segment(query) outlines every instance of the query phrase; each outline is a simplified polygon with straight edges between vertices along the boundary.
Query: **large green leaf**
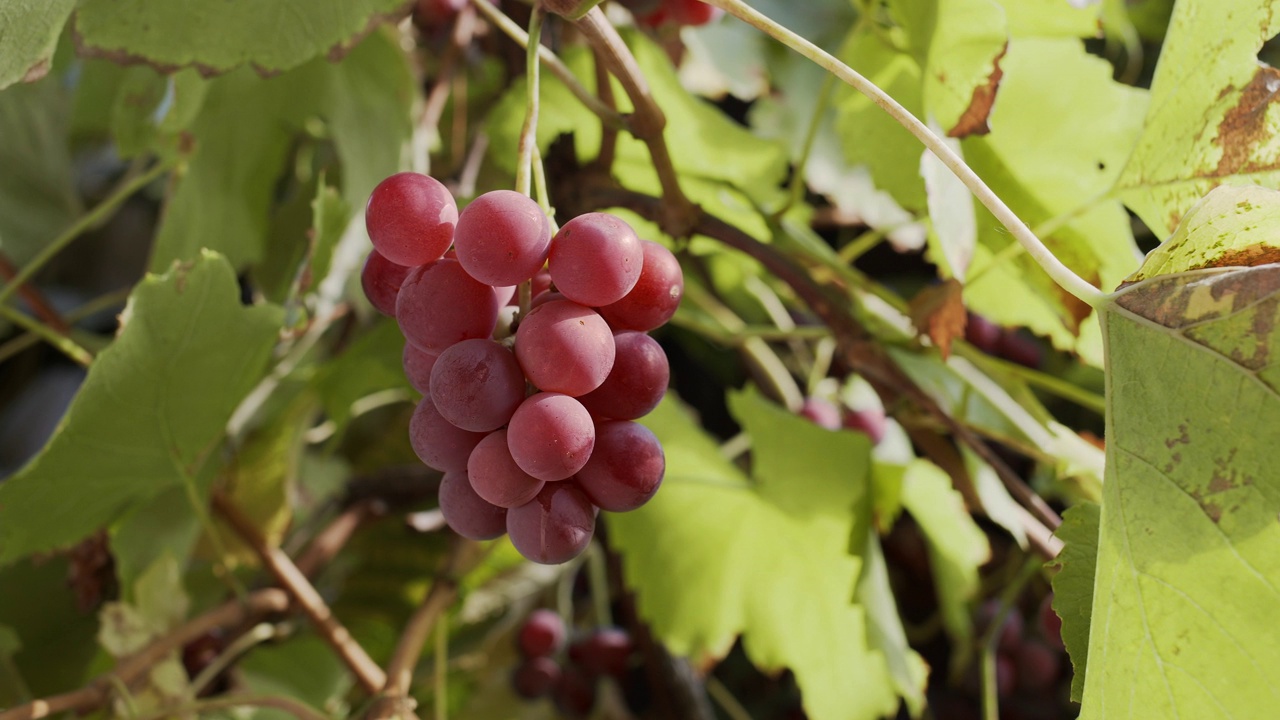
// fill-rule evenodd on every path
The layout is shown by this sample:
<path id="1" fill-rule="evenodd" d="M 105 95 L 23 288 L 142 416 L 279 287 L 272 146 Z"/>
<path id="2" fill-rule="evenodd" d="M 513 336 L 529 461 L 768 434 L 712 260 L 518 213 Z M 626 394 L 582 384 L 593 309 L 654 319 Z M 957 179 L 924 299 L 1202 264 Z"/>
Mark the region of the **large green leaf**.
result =
<path id="1" fill-rule="evenodd" d="M 1179 0 L 1174 11 L 1151 88 L 1151 105 L 1142 135 L 1117 185 L 1121 198 L 1160 237 L 1176 228 L 1183 214 L 1211 188 L 1221 184 L 1254 183 L 1271 187 L 1280 186 L 1280 113 L 1274 100 L 1280 71 L 1258 61 L 1257 54 L 1267 40 L 1280 31 L 1280 0 L 1239 0 L 1227 4 L 1211 0 Z"/>
<path id="2" fill-rule="evenodd" d="M 1100 524 L 1082 718 L 1218 717 L 1269 717 L 1280 697 L 1280 633 L 1274 619 L 1280 596 L 1280 477 L 1277 473 L 1276 432 L 1280 419 L 1280 265 L 1207 269 L 1150 277 L 1115 294 L 1105 307 L 1104 326 L 1108 349 L 1107 471 Z M 1280 205 L 1280 194 L 1224 188 L 1182 218 L 1188 229 L 1155 261 L 1163 267 L 1191 267 L 1228 259 L 1236 249 L 1219 244 L 1219 234 L 1269 221 Z M 1248 196 L 1248 203 L 1222 202 Z M 1272 237 L 1280 228 L 1270 220 Z M 1181 263 L 1169 258 L 1186 253 Z"/>
<path id="3" fill-rule="evenodd" d="M 53 54 L 63 27 L 76 4 L 75 0 L 10 0 L 0 5 L 0 88 L 4 88 L 16 82 L 36 80 L 46 74 L 50 68 Z"/>
<path id="4" fill-rule="evenodd" d="M 1053 609 L 1061 619 L 1061 638 L 1070 655 L 1073 666 L 1071 696 L 1077 703 L 1081 700 L 1086 677 L 1087 658 L 1096 568 L 1098 531 L 1101 513 L 1100 507 L 1092 503 L 1081 503 L 1064 512 L 1062 525 L 1055 531 L 1055 535 L 1064 542 L 1064 548 L 1052 564 L 1060 568 L 1052 581 L 1054 592 Z"/>
<path id="5" fill-rule="evenodd" d="M 377 31 L 337 64 L 319 59 L 276 77 L 264 79 L 247 69 L 208 82 L 200 113 L 188 129 L 196 144 L 189 166 L 172 187 L 151 264 L 153 271 L 166 267 L 175 259 L 191 259 L 203 248 L 218 250 L 238 268 L 262 259 L 274 191 L 285 169 L 291 141 L 311 118 L 325 119 L 343 165 L 342 196 L 351 207 L 362 207 L 376 183 L 397 170 L 401 143 L 410 133 L 409 109 L 413 86 L 404 55 L 390 35 Z"/>
<path id="6" fill-rule="evenodd" d="M 227 419 L 262 374 L 283 316 L 277 307 L 242 307 L 234 272 L 225 259 L 207 253 L 193 264 L 178 266 L 163 276 L 149 276 L 135 289 L 123 318 L 123 328 L 115 341 L 97 357 L 81 389 L 49 445 L 32 462 L 0 486 L 0 563 L 67 545 L 109 523 L 134 506 L 177 484 L 193 488 L 217 453 Z"/>
<path id="7" fill-rule="evenodd" d="M 848 552 L 850 537 L 864 537 L 869 522 L 868 443 L 863 435 L 823 430 L 764 400 L 753 391 L 729 396 L 730 408 L 752 439 L 754 482 L 721 456 L 715 445 L 670 398 L 644 420 L 663 441 L 667 456 L 667 478 L 657 496 L 639 511 L 607 516 L 611 539 L 623 554 L 626 579 L 637 594 L 638 610 L 672 651 L 699 659 L 724 656 L 740 634 L 748 657 L 762 668 L 791 668 L 801 689 L 807 714 L 817 720 L 875 718 L 892 712 L 897 704 L 884 656 L 872 648 L 865 610 L 852 602 L 862 561 Z"/>
<path id="8" fill-rule="evenodd" d="M 67 138 L 67 95 L 55 77 L 34 84 L 13 86 L 0 92 L 0 167 L 5 169 L 0 175 L 0 248 L 14 263 L 24 263 L 68 225 L 80 210 L 72 179 L 70 150 Z"/>
<path id="9" fill-rule="evenodd" d="M 307 0 L 260 0 L 256 2 L 228 2 L 224 0 L 188 0 L 182 3 L 165 0 L 83 0 L 77 13 L 75 29 L 81 52 L 105 57 L 120 62 L 145 62 L 165 70 L 194 66 L 207 75 L 222 73 L 247 64 L 265 74 L 286 71 L 322 54 L 338 58 L 375 25 L 395 17 L 406 4 L 403 0 L 350 0 L 319 2 Z"/>

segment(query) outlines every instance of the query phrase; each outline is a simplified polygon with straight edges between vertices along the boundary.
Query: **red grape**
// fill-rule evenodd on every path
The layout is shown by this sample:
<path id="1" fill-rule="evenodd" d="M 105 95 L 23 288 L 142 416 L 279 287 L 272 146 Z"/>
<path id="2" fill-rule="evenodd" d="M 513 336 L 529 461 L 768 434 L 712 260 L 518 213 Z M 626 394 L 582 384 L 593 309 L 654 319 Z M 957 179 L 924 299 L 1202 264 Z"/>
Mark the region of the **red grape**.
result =
<path id="1" fill-rule="evenodd" d="M 881 408 L 867 408 L 860 410 L 845 410 L 843 417 L 843 424 L 845 428 L 861 432 L 869 436 L 873 445 L 879 444 L 885 435 L 887 419 L 884 412 Z"/>
<path id="2" fill-rule="evenodd" d="M 1006 698 L 1011 695 L 1017 685 L 1019 672 L 1013 661 L 1006 655 L 1001 653 L 996 656 L 995 670 L 997 693 L 1000 698 Z"/>
<path id="3" fill-rule="evenodd" d="M 459 217 L 456 205 L 448 190 L 438 180 L 418 173 L 404 172 L 387 177 L 373 191 L 366 206 L 366 226 L 369 236 L 378 252 L 391 262 L 408 267 L 420 266 L 442 257 L 453 241 L 454 229 Z"/>
<path id="4" fill-rule="evenodd" d="M 492 286 L 516 285 L 533 277 L 543 265 L 547 257 L 551 239 L 549 223 L 541 208 L 527 196 L 511 190 L 496 190 L 481 195 L 464 208 L 458 220 L 454 241 L 459 260 L 469 275 Z"/>
<path id="5" fill-rule="evenodd" d="M 402 285 L 397 303 L 396 316 L 402 332 L 408 340 L 426 352 L 438 355 L 450 346 L 465 339 L 489 337 L 496 326 L 499 306 L 493 288 L 470 277 L 456 260 L 442 259 L 413 270 Z"/>
<path id="6" fill-rule="evenodd" d="M 672 20 L 677 24 L 695 26 L 707 24 L 721 17 L 725 12 L 721 9 L 713 6 L 699 0 L 667 0 L 666 7 Z"/>
<path id="7" fill-rule="evenodd" d="M 633 644 L 629 635 L 624 629 L 613 627 L 604 627 L 596 630 L 586 637 L 571 644 L 568 651 L 570 660 L 590 674 L 605 675 L 621 678 L 626 672 L 633 649 Z"/>
<path id="8" fill-rule="evenodd" d="M 393 263 L 375 250 L 371 250 L 361 273 L 361 281 L 363 292 L 374 308 L 385 315 L 394 316 L 397 297 L 401 286 L 412 268 Z"/>
<path id="9" fill-rule="evenodd" d="M 682 271 L 674 255 L 662 245 L 647 240 L 641 242 L 643 249 L 643 262 L 639 279 L 630 292 L 618 301 L 598 308 L 600 313 L 614 329 L 626 329 L 646 332 L 661 326 L 673 316 L 683 295 L 684 285 Z"/>
<path id="10" fill-rule="evenodd" d="M 561 676 L 561 670 L 559 664 L 554 660 L 548 657 L 530 657 L 521 662 L 514 671 L 512 677 L 512 684 L 516 694 L 526 699 L 534 699 L 546 696 L 559 684 Z"/>
<path id="11" fill-rule="evenodd" d="M 1021 643 L 1024 626 L 1023 618 L 1015 607 L 1008 612 L 1000 631 L 998 642 L 998 647 L 1001 652 L 1006 654 L 1014 652 Z M 977 619 L 975 624 L 980 633 L 985 633 L 996 616 L 1000 609 L 1000 602 L 994 598 L 986 601 L 980 606 Z"/>
<path id="12" fill-rule="evenodd" d="M 533 477 L 549 482 L 567 479 L 580 470 L 588 461 L 595 443 L 595 428 L 590 414 L 577 400 L 564 394 L 544 392 L 536 394 L 524 400 L 515 411 L 508 428 L 508 443 L 512 456 L 519 467 Z"/>
<path id="13" fill-rule="evenodd" d="M 569 299 L 587 306 L 602 306 L 621 300 L 635 285 L 642 270 L 644 254 L 640 240 L 629 225 L 615 216 L 605 213 L 594 212 L 577 216 L 565 224 L 553 238 L 548 261 L 551 278 L 557 289 Z"/>
<path id="14" fill-rule="evenodd" d="M 559 650 L 565 639 L 566 629 L 559 613 L 543 608 L 532 611 L 519 630 L 518 639 L 518 647 L 525 657 L 530 658 L 550 656 Z"/>
<path id="15" fill-rule="evenodd" d="M 465 472 L 448 472 L 443 476 L 439 489 L 439 506 L 446 523 L 459 535 L 474 540 L 486 540 L 499 537 L 506 532 L 506 510 L 488 503 L 475 492 Z"/>
<path id="16" fill-rule="evenodd" d="M 513 508 L 529 503 L 542 490 L 544 483 L 521 470 L 513 460 L 507 444 L 507 429 L 500 429 L 489 434 L 476 445 L 467 462 L 467 473 L 474 489 L 485 500 L 500 507 Z"/>
<path id="17" fill-rule="evenodd" d="M 454 426 L 441 416 L 428 394 L 420 401 L 413 414 L 409 426 L 411 444 L 416 454 L 426 465 L 446 473 L 466 470 L 469 456 L 486 434 L 463 430 Z"/>
<path id="18" fill-rule="evenodd" d="M 430 385 L 432 398 L 440 414 L 457 427 L 478 432 L 492 431 L 506 424 L 525 398 L 525 380 L 513 353 L 501 344 L 492 340 L 476 338 L 462 341 L 450 347 L 440 354 L 431 373 Z"/>
<path id="19" fill-rule="evenodd" d="M 609 421 L 597 424 L 595 448 L 586 464 L 575 476 L 575 481 L 592 503 L 605 510 L 616 512 L 625 512 L 642 506 L 657 492 L 665 471 L 665 459 L 660 442 L 651 430 L 640 424 L 628 421 Z"/>
<path id="20" fill-rule="evenodd" d="M 841 411 L 831 402 L 823 398 L 811 396 L 805 399 L 799 411 L 799 415 L 819 426 L 829 430 L 838 430 L 842 427 Z"/>
<path id="21" fill-rule="evenodd" d="M 426 352 L 418 348 L 411 343 L 406 343 L 402 357 L 402 362 L 405 374 L 411 385 L 417 390 L 425 395 L 430 393 L 429 385 L 431 372 L 438 356 Z"/>
<path id="22" fill-rule="evenodd" d="M 1065 648 L 1061 634 L 1062 620 L 1052 606 L 1054 596 L 1051 592 L 1043 599 L 1039 608 L 1039 618 L 1040 630 L 1046 642 L 1060 650 Z"/>
<path id="23" fill-rule="evenodd" d="M 595 703 L 596 693 L 595 685 L 587 675 L 577 668 L 570 667 L 562 670 L 559 680 L 553 689 L 553 701 L 562 714 L 569 718 L 585 718 L 590 714 Z"/>
<path id="24" fill-rule="evenodd" d="M 995 354 L 1011 362 L 1019 364 L 1032 369 L 1038 369 L 1043 362 L 1043 353 L 1041 347 L 1033 340 L 1013 330 L 1004 330 L 1000 336 L 995 346 Z"/>
<path id="25" fill-rule="evenodd" d="M 583 493 L 570 483 L 547 483 L 532 501 L 508 510 L 507 529 L 512 543 L 525 558 L 543 564 L 557 564 L 565 562 L 580 554 L 590 542 L 595 526 L 595 509 Z"/>
<path id="26" fill-rule="evenodd" d="M 667 389 L 669 381 L 669 366 L 665 353 L 659 344 L 646 334 L 634 331 L 614 332 L 615 358 L 613 366 L 603 383 L 596 389 L 580 397 L 580 401 L 594 417 L 629 420 L 642 417 L 654 409 L 661 400 Z"/>
<path id="27" fill-rule="evenodd" d="M 543 391 L 563 393 L 575 397 L 594 390 L 604 381 L 613 365 L 615 354 L 613 336 L 607 324 L 595 311 L 573 302 L 561 300 L 549 302 L 534 309 L 521 321 L 516 334 L 515 353 L 521 367 L 529 381 Z"/>
<path id="28" fill-rule="evenodd" d="M 968 313 L 965 329 L 965 339 L 976 348 L 988 354 L 994 354 L 998 343 L 1003 333 L 1003 329 L 982 316 L 972 313 Z"/>
<path id="29" fill-rule="evenodd" d="M 555 291 L 545 291 L 533 297 L 530 305 L 530 309 L 535 308 L 552 301 L 561 300 L 568 300 L 563 294 Z"/>
<path id="30" fill-rule="evenodd" d="M 1048 691 L 1057 681 L 1060 669 L 1060 660 L 1057 652 L 1035 639 L 1021 643 L 1014 654 L 1017 668 L 1017 680 L 1019 688 L 1032 693 Z"/>

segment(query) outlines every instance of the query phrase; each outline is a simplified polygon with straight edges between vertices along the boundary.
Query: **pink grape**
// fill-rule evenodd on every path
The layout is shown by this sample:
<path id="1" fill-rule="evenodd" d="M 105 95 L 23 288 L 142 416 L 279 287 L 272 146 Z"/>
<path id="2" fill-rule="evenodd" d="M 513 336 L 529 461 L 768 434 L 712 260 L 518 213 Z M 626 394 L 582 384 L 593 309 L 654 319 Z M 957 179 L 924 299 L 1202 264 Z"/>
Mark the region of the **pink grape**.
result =
<path id="1" fill-rule="evenodd" d="M 1017 648 L 1013 654 L 1017 670 L 1017 683 L 1019 688 L 1030 693 L 1042 693 L 1047 691 L 1057 682 L 1061 665 L 1058 652 L 1036 640 L 1024 640 Z"/>
<path id="2" fill-rule="evenodd" d="M 842 426 L 842 419 L 840 410 L 832 403 L 824 398 L 811 396 L 805 399 L 798 414 L 819 426 L 829 430 L 839 430 Z"/>
<path id="3" fill-rule="evenodd" d="M 700 0 L 667 0 L 666 7 L 672 21 L 680 25 L 697 26 L 707 24 L 720 18 L 725 12 L 721 9 L 710 5 Z"/>
<path id="4" fill-rule="evenodd" d="M 500 307 L 505 306 L 515 299 L 517 288 L 516 286 L 499 286 L 493 288 Z"/>
<path id="5" fill-rule="evenodd" d="M 548 260 L 550 276 L 557 289 L 569 299 L 587 306 L 602 306 L 621 300 L 636 284 L 642 270 L 644 252 L 640 240 L 630 226 L 619 218 L 606 213 L 593 212 L 578 216 L 566 223 L 553 238 Z"/>
<path id="6" fill-rule="evenodd" d="M 397 297 L 401 286 L 412 268 L 394 264 L 375 250 L 371 250 L 362 269 L 361 280 L 363 292 L 374 308 L 384 315 L 394 316 Z"/>
<path id="7" fill-rule="evenodd" d="M 591 457 L 575 477 L 575 482 L 592 502 L 603 510 L 622 512 L 633 510 L 645 504 L 659 489 L 665 470 L 665 459 L 659 439 L 645 426 L 629 421 L 607 421 L 596 426 L 596 442 Z"/>
<path id="8" fill-rule="evenodd" d="M 584 672 L 572 666 L 563 669 L 559 679 L 552 690 L 552 698 L 557 709 L 564 717 L 575 720 L 589 717 L 594 707 L 596 699 L 596 685 Z"/>
<path id="9" fill-rule="evenodd" d="M 620 300 L 597 309 L 615 330 L 634 330 L 645 332 L 655 329 L 665 323 L 674 315 L 682 297 L 684 287 L 682 271 L 674 255 L 663 246 L 648 240 L 642 241 L 643 251 L 643 262 L 640 276 L 635 286 Z"/>
<path id="10" fill-rule="evenodd" d="M 407 267 L 420 266 L 442 257 L 453 241 L 454 229 L 459 217 L 457 207 L 449 191 L 438 180 L 418 173 L 404 172 L 390 176 L 377 185 L 369 197 L 366 209 L 366 228 L 375 248 L 389 261 Z"/>
<path id="11" fill-rule="evenodd" d="M 530 502 L 543 487 L 544 483 L 521 470 L 512 458 L 507 442 L 507 430 L 501 429 L 488 434 L 473 450 L 467 462 L 467 472 L 473 487 L 479 496 L 498 507 L 513 508 Z"/>
<path id="12" fill-rule="evenodd" d="M 566 300 L 547 302 L 534 309 L 520 322 L 515 339 L 516 357 L 527 378 L 541 390 L 575 396 L 583 395 L 600 386 L 608 375 L 615 358 L 614 340 L 607 323 L 594 310 Z"/>
<path id="13" fill-rule="evenodd" d="M 491 504 L 476 494 L 465 472 L 448 472 L 443 476 L 439 490 L 439 506 L 446 523 L 456 532 L 463 537 L 474 540 L 486 540 L 499 537 L 506 532 L 506 510 Z"/>
<path id="14" fill-rule="evenodd" d="M 586 637 L 572 643 L 568 650 L 568 656 L 572 662 L 591 674 L 612 676 L 620 679 L 626 672 L 634 646 L 630 636 L 624 629 L 616 627 L 603 627 L 597 629 Z"/>
<path id="15" fill-rule="evenodd" d="M 561 564 L 580 554 L 590 542 L 595 526 L 595 509 L 583 493 L 570 483 L 547 483 L 532 501 L 510 509 L 507 516 L 507 529 L 512 543 L 521 554 L 528 559 L 542 564 Z"/>
<path id="16" fill-rule="evenodd" d="M 670 373 L 666 354 L 657 342 L 644 333 L 632 331 L 614 332 L 616 352 L 614 364 L 604 382 L 596 389 L 580 397 L 580 402 L 596 418 L 631 420 L 644 416 L 654 409 L 661 400 L 668 386 Z"/>
<path id="17" fill-rule="evenodd" d="M 557 300 L 568 300 L 563 294 L 555 291 L 546 291 L 533 297 L 530 305 L 530 309 L 535 308 L 541 305 Z"/>
<path id="18" fill-rule="evenodd" d="M 528 658 L 521 662 L 514 671 L 512 677 L 512 684 L 516 694 L 526 699 L 534 699 L 547 696 L 559 682 L 561 677 L 561 669 L 559 664 L 554 660 L 548 657 L 539 656 Z"/>
<path id="19" fill-rule="evenodd" d="M 453 345 L 440 354 L 431 372 L 430 385 L 431 396 L 440 414 L 456 427 L 477 432 L 488 432 L 505 425 L 525 397 L 525 378 L 512 352 L 502 345 L 492 340 L 478 338 L 465 340 Z"/>
<path id="20" fill-rule="evenodd" d="M 411 385 L 418 391 L 426 395 L 430 393 L 429 385 L 431 372 L 437 357 L 418 348 L 411 343 L 406 342 L 402 356 L 403 369 Z"/>
<path id="21" fill-rule="evenodd" d="M 878 445 L 882 440 L 886 431 L 887 423 L 886 415 L 882 409 L 873 407 L 859 410 L 846 410 L 843 414 L 842 424 L 845 428 L 861 432 L 869 436 L 873 445 Z"/>
<path id="22" fill-rule="evenodd" d="M 496 326 L 499 306 L 493 288 L 470 277 L 456 260 L 442 259 L 413 270 L 402 285 L 397 303 L 396 316 L 402 332 L 409 341 L 428 353 L 439 354 L 452 345 L 465 339 L 489 337 Z"/>
<path id="23" fill-rule="evenodd" d="M 549 221 L 539 206 L 531 199 L 515 191 L 495 190 L 477 197 L 460 213 L 454 237 L 458 259 L 469 275 L 482 282 L 494 286 L 516 285 L 533 277 L 546 261 L 551 239 Z"/>
<path id="24" fill-rule="evenodd" d="M 458 472 L 467 469 L 469 455 L 486 434 L 462 430 L 452 425 L 440 415 L 428 394 L 417 405 L 410 421 L 410 440 L 415 453 L 426 465 L 443 472 Z"/>
<path id="25" fill-rule="evenodd" d="M 512 457 L 520 468 L 533 477 L 550 482 L 567 479 L 582 468 L 588 461 L 595 443 L 595 428 L 590 414 L 577 400 L 564 394 L 543 392 L 536 394 L 524 400 L 510 419 L 507 438 Z"/>
<path id="26" fill-rule="evenodd" d="M 556 612 L 543 608 L 539 608 L 530 613 L 518 632 L 518 646 L 523 656 L 529 658 L 550 656 L 559 650 L 564 643 L 566 632 L 564 621 Z"/>

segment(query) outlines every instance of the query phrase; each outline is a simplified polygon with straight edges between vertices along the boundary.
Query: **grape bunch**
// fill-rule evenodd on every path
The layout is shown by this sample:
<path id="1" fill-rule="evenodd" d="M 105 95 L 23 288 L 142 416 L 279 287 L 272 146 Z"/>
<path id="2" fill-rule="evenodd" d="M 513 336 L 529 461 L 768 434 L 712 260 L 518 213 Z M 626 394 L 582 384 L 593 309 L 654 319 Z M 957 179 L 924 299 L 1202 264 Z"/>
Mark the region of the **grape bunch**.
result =
<path id="1" fill-rule="evenodd" d="M 530 700 L 550 696 L 563 715 L 572 718 L 586 717 L 591 713 L 596 699 L 598 681 L 607 676 L 621 683 L 625 681 L 632 666 L 634 643 L 626 631 L 617 627 L 598 627 L 582 635 L 569 644 L 564 659 L 557 659 L 565 645 L 566 629 L 562 618 L 552 610 L 538 609 L 531 612 L 520 628 L 517 637 L 517 645 L 521 658 L 512 675 L 513 688 L 518 695 Z"/>
<path id="2" fill-rule="evenodd" d="M 700 0 L 622 0 L 622 4 L 630 10 L 639 25 L 652 28 L 664 25 L 689 26 L 704 25 L 719 19 L 725 12 Z"/>
<path id="3" fill-rule="evenodd" d="M 590 213 L 571 219 L 552 237 L 549 220 L 538 205 L 520 193 L 500 189 L 478 196 L 460 213 L 446 188 L 430 176 L 402 172 L 379 183 L 369 199 L 365 221 L 374 246 L 362 273 L 362 286 L 373 307 L 396 318 L 405 338 L 404 369 L 412 385 L 424 394 L 409 423 L 411 444 L 423 463 L 444 473 L 438 499 L 445 521 L 460 535 L 479 540 L 507 535 L 526 559 L 556 565 L 579 555 L 593 536 L 598 509 L 621 513 L 640 507 L 658 491 L 666 465 L 657 436 L 635 421 L 657 406 L 668 386 L 669 368 L 664 351 L 647 333 L 671 318 L 683 294 L 683 277 L 675 256 L 661 245 L 640 239 L 624 221 L 606 213 Z M 516 286 L 528 281 L 533 289 L 529 313 L 516 318 Z"/>

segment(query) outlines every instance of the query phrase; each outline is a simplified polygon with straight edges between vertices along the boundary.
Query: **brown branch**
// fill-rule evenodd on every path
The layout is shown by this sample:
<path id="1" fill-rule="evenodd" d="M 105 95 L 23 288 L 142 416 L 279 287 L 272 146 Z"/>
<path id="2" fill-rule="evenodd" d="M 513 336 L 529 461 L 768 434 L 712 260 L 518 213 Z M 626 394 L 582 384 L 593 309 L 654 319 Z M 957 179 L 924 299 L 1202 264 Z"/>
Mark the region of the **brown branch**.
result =
<path id="1" fill-rule="evenodd" d="M 439 619 L 458 596 L 459 577 L 481 557 L 482 547 L 473 541 L 457 537 L 448 554 L 442 569 L 433 581 L 425 597 L 404 628 L 387 668 L 387 681 L 380 699 L 371 707 L 366 716 L 370 720 L 382 720 L 395 717 L 410 701 L 408 697 L 414 671 L 426 642 Z"/>
<path id="2" fill-rule="evenodd" d="M 653 218 L 669 234 L 675 237 L 688 237 L 698 217 L 698 209 L 684 194 L 680 186 L 678 176 L 663 135 L 666 122 L 665 115 L 654 99 L 636 60 L 621 37 L 597 5 L 574 24 L 591 46 L 597 58 L 620 82 L 634 106 L 629 128 L 633 135 L 646 144 L 661 185 L 665 202 L 658 206 L 659 213 Z"/>
<path id="3" fill-rule="evenodd" d="M 451 36 L 451 42 L 443 54 L 436 81 L 429 92 L 425 101 L 421 118 L 421 127 L 437 128 L 453 83 L 453 77 L 458 59 L 471 42 L 477 23 L 475 6 L 467 3 L 458 13 Z"/>
<path id="4" fill-rule="evenodd" d="M 1061 519 L 976 433 L 945 411 L 892 361 L 884 350 L 846 309 L 847 301 L 832 288 L 815 281 L 806 269 L 773 247 L 759 242 L 729 223 L 700 210 L 692 230 L 747 254 L 758 261 L 777 278 L 791 287 L 831 330 L 837 341 L 841 358 L 848 367 L 866 379 L 876 391 L 886 408 L 894 408 L 902 401 L 907 401 L 940 423 L 957 439 L 993 468 L 1013 497 L 1029 509 L 1031 519 L 1043 525 L 1046 532 L 1034 531 L 1037 537 L 1045 536 L 1060 525 Z M 558 206 L 582 211 L 611 207 L 625 207 L 651 220 L 661 219 L 663 200 L 619 187 L 600 178 L 585 178 L 577 187 L 581 194 L 569 202 L 557 202 Z"/>
<path id="5" fill-rule="evenodd" d="M 602 102 L 610 108 L 617 108 L 613 90 L 612 80 L 599 52 L 593 52 L 593 64 L 596 82 L 596 92 Z M 616 128 L 601 122 L 601 140 L 599 152 L 594 162 L 605 173 L 610 172 L 615 156 L 618 133 Z"/>
<path id="6" fill-rule="evenodd" d="M 312 577 L 344 547 L 359 526 L 368 520 L 381 514 L 382 510 L 378 507 L 379 503 L 368 501 L 362 501 L 348 507 L 326 527 L 313 537 L 306 548 L 295 563 L 298 569 L 304 576 Z"/>
<path id="7" fill-rule="evenodd" d="M 165 656 L 217 628 L 233 627 L 269 615 L 285 612 L 290 604 L 286 593 L 278 589 L 268 588 L 250 593 L 243 601 L 233 600 L 187 622 L 151 643 L 136 654 L 125 659 L 113 670 L 98 676 L 86 686 L 74 691 L 41 699 L 0 712 L 0 720 L 33 720 L 68 711 L 86 712 L 106 704 L 117 684 L 130 685 Z"/>
<path id="8" fill-rule="evenodd" d="M 59 334 L 66 335 L 70 333 L 70 327 L 67 322 L 33 283 L 27 281 L 18 286 L 17 292 L 31 309 L 34 315 Z M 12 281 L 18 274 L 18 269 L 6 255 L 0 250 L 0 276 L 6 283 Z"/>
<path id="9" fill-rule="evenodd" d="M 257 529 L 224 495 L 214 493 L 212 506 L 231 526 L 244 542 L 252 548 L 272 574 L 312 621 L 323 638 L 330 644 L 367 692 L 376 693 L 385 685 L 386 677 L 381 669 L 338 620 L 315 588 L 287 555 L 277 548 L 268 545 Z"/>

